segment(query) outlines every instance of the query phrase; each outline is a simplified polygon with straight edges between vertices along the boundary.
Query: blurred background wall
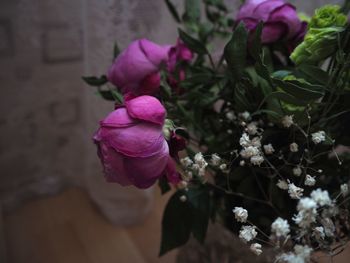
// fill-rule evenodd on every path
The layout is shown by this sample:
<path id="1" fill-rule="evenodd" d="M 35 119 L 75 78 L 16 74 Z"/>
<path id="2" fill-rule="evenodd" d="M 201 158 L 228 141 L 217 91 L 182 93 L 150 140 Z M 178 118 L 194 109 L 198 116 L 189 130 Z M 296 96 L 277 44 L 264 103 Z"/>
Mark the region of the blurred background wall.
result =
<path id="1" fill-rule="evenodd" d="M 86 188 L 94 200 L 111 219 L 118 221 L 113 212 L 108 213 L 118 205 L 126 210 L 130 204 L 142 208 L 149 206 L 152 194 L 148 191 L 143 192 L 106 184 L 103 179 L 101 169 L 91 137 L 100 119 L 113 109 L 113 105 L 105 102 L 94 94 L 95 89 L 85 86 L 81 79 L 81 75 L 98 75 L 105 74 L 111 62 L 114 41 L 117 41 L 120 47 L 125 47 L 131 41 L 144 36 L 158 43 L 176 43 L 176 26 L 169 14 L 163 0 L 0 0 L 0 170 L 0 197 L 5 210 L 16 207 L 23 200 L 42 194 L 52 194 L 69 185 L 77 185 Z M 316 7 L 328 2 L 341 2 L 328 0 L 293 0 L 300 10 L 309 13 Z M 240 0 L 227 0 L 232 10 L 236 10 Z M 181 9 L 183 0 L 173 0 Z"/>

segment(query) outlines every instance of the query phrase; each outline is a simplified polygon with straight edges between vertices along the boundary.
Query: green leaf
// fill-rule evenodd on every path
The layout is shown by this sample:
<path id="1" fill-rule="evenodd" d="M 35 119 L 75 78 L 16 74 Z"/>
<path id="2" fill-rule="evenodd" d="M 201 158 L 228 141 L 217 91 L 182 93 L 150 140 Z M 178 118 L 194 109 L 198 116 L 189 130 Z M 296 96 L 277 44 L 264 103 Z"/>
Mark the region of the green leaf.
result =
<path id="1" fill-rule="evenodd" d="M 256 116 L 262 114 L 266 114 L 278 120 L 279 120 L 284 116 L 276 112 L 271 110 L 267 110 L 263 109 L 264 110 L 259 110 L 253 113 L 252 116 Z"/>
<path id="2" fill-rule="evenodd" d="M 103 85 L 107 83 L 108 81 L 107 77 L 104 75 L 100 76 L 102 77 L 97 77 L 93 76 L 85 77 L 83 76 L 82 78 L 88 85 L 98 87 Z"/>
<path id="3" fill-rule="evenodd" d="M 234 78 L 238 79 L 241 77 L 246 65 L 247 47 L 247 43 L 248 33 L 243 23 L 240 23 L 234 31 L 230 40 L 226 45 L 224 49 L 224 57 L 228 65 L 228 69 Z"/>
<path id="4" fill-rule="evenodd" d="M 200 0 L 185 0 L 185 12 L 183 16 L 184 21 L 191 23 L 196 23 L 199 21 L 200 17 Z"/>
<path id="5" fill-rule="evenodd" d="M 116 90 L 110 90 L 111 93 L 115 101 L 120 102 L 118 103 L 123 103 L 123 95 L 119 92 Z"/>
<path id="6" fill-rule="evenodd" d="M 207 83 L 213 79 L 213 75 L 209 73 L 197 73 L 199 74 L 195 74 L 181 82 L 180 85 L 183 87 L 189 87 L 195 85 L 202 85 Z"/>
<path id="7" fill-rule="evenodd" d="M 308 83 L 303 83 L 296 80 L 283 81 L 278 79 L 273 79 L 273 83 L 277 86 L 282 89 L 286 92 L 292 95 L 297 98 L 309 101 L 310 100 L 315 100 L 321 98 L 324 94 L 323 90 L 322 92 L 322 87 L 316 85 L 312 85 Z"/>
<path id="8" fill-rule="evenodd" d="M 253 43 L 251 49 L 251 53 L 254 59 L 258 61 L 259 59 L 260 61 L 260 55 L 262 52 L 261 36 L 263 27 L 263 22 L 259 22 L 259 23 L 256 28 L 254 35 L 254 38 Z"/>
<path id="9" fill-rule="evenodd" d="M 263 50 L 258 60 L 255 65 L 256 73 L 257 71 L 258 75 L 268 82 L 271 86 L 273 86 L 269 70 L 265 63 L 263 62 L 266 60 L 265 57 L 265 50 Z"/>
<path id="10" fill-rule="evenodd" d="M 186 193 L 183 191 L 177 191 L 170 199 L 166 207 L 163 215 L 162 224 L 162 238 L 160 252 L 160 256 L 173 249 L 186 243 L 189 239 L 191 233 L 192 221 L 191 212 L 192 214 L 192 208 L 189 202 L 181 202 L 180 197 Z"/>
<path id="11" fill-rule="evenodd" d="M 207 54 L 208 52 L 204 44 L 198 40 L 192 37 L 180 29 L 178 29 L 180 39 L 186 44 L 189 49 L 198 54 Z"/>
<path id="12" fill-rule="evenodd" d="M 113 101 L 115 100 L 112 94 L 109 90 L 99 90 L 101 91 L 97 91 L 97 95 L 98 94 L 104 99 L 109 101 Z"/>
<path id="13" fill-rule="evenodd" d="M 287 76 L 291 75 L 292 73 L 291 71 L 285 70 L 281 70 L 277 71 L 273 73 L 272 73 L 271 77 L 276 78 L 282 80 Z"/>
<path id="14" fill-rule="evenodd" d="M 318 84 L 324 85 L 328 83 L 329 79 L 328 73 L 316 66 L 305 64 L 301 64 L 303 65 L 298 66 L 298 70 L 313 82 L 320 83 Z"/>
<path id="15" fill-rule="evenodd" d="M 165 2 L 167 6 L 169 11 L 172 14 L 173 18 L 177 21 L 175 22 L 181 23 L 181 20 L 179 15 L 176 9 L 176 8 L 173 3 L 169 0 L 165 0 Z"/>
<path id="16" fill-rule="evenodd" d="M 161 193 L 162 195 L 170 191 L 171 189 L 171 188 L 166 178 L 167 177 L 162 176 L 164 177 L 162 177 L 158 180 L 158 184 L 161 190 Z"/>
<path id="17" fill-rule="evenodd" d="M 208 227 L 211 211 L 211 206 L 210 197 L 208 189 L 203 187 L 196 188 L 190 188 L 187 194 L 188 198 L 188 202 L 191 204 L 192 208 L 192 231 L 193 235 L 200 243 L 204 242 Z"/>
<path id="18" fill-rule="evenodd" d="M 293 105 L 300 106 L 306 106 L 308 103 L 308 101 L 303 101 L 305 100 L 298 99 L 295 97 L 285 92 L 280 91 L 276 91 L 271 93 L 270 93 L 269 97 L 266 97 L 265 100 L 269 100 L 273 98 L 276 98 L 282 101 L 289 103 Z"/>

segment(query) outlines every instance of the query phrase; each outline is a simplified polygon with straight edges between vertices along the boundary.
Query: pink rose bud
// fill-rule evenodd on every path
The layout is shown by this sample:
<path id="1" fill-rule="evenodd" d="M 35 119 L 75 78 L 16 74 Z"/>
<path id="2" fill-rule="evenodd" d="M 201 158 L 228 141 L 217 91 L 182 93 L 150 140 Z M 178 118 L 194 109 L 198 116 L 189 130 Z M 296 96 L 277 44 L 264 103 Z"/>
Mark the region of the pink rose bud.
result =
<path id="1" fill-rule="evenodd" d="M 237 22 L 243 21 L 249 31 L 254 31 L 260 21 L 264 22 L 264 26 L 262 34 L 262 43 L 267 44 L 276 42 L 283 39 L 290 40 L 294 39 L 300 34 L 303 27 L 302 23 L 297 14 L 296 9 L 294 6 L 282 0 L 247 0 L 241 7 L 236 18 Z"/>
<path id="2" fill-rule="evenodd" d="M 105 119 L 100 122 L 100 127 L 94 136 L 94 141 L 98 148 L 98 154 L 102 163 L 105 176 L 107 181 L 118 183 L 123 186 L 132 185 L 142 189 L 147 188 L 154 184 L 157 179 L 166 174 L 170 182 L 177 183 L 179 179 L 175 164 L 169 153 L 168 145 L 162 133 L 162 127 L 164 123 L 166 112 L 163 106 L 155 97 L 147 96 L 140 96 L 135 98 L 129 97 L 131 99 L 126 99 L 125 105 L 118 108 L 109 114 Z"/>
<path id="3" fill-rule="evenodd" d="M 168 55 L 169 55 L 169 59 L 167 65 L 167 69 L 169 73 L 168 80 L 169 85 L 174 89 L 176 93 L 181 93 L 181 88 L 179 87 L 179 83 L 185 79 L 185 71 L 183 68 L 183 66 L 177 69 L 176 66 L 177 68 L 178 63 L 189 63 L 193 58 L 193 54 L 191 50 L 179 39 L 178 38 L 177 43 L 175 46 L 170 47 Z"/>
<path id="4" fill-rule="evenodd" d="M 150 95 L 155 93 L 158 91 L 160 84 L 160 76 L 159 71 L 162 65 L 167 63 L 168 59 L 169 46 L 160 46 L 146 39 L 141 39 L 133 42 L 117 57 L 108 72 L 108 80 L 119 88 L 123 94 L 130 92 L 136 95 Z"/>

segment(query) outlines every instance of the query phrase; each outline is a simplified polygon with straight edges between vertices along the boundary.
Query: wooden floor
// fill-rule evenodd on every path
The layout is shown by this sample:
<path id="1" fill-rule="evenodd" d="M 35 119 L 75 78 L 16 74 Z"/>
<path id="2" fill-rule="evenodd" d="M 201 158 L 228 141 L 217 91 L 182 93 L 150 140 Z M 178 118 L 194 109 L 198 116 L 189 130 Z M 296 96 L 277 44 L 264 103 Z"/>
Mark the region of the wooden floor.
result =
<path id="1" fill-rule="evenodd" d="M 30 202 L 15 212 L 5 217 L 4 221 L 6 248 L 6 256 L 8 263 L 122 263 L 126 262 L 139 263 L 167 262 L 171 263 L 175 262 L 176 251 L 170 253 L 161 258 L 157 257 L 160 241 L 160 231 L 162 211 L 169 196 L 156 198 L 156 208 L 142 225 L 127 228 L 114 226 L 105 220 L 90 201 L 86 193 L 79 189 L 70 189 L 60 195 Z"/>
<path id="2" fill-rule="evenodd" d="M 111 224 L 103 217 L 91 202 L 87 194 L 79 189 L 73 188 L 59 195 L 29 202 L 19 209 L 4 218 L 2 224 L 0 215 L 0 237 L 2 227 L 5 234 L 5 241 L 0 239 L 0 263 L 159 263 L 175 263 L 176 251 L 171 252 L 161 258 L 157 257 L 160 241 L 160 233 L 161 219 L 165 204 L 169 198 L 169 194 L 161 197 L 158 188 L 156 194 L 156 204 L 155 208 L 143 224 L 132 227 L 118 227 Z M 333 263 L 345 263 L 350 262 L 350 248 L 342 254 L 336 257 Z M 319 258 L 317 262 L 331 262 L 326 258 Z"/>

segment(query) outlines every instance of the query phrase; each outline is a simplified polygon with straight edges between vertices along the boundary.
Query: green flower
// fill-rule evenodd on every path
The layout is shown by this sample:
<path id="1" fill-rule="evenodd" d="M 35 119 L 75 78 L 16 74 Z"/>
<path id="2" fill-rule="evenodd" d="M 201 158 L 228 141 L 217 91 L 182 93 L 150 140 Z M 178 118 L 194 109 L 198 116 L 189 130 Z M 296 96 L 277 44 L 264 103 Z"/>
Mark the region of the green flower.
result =
<path id="1" fill-rule="evenodd" d="M 298 46 L 296 48 L 293 52 L 290 57 L 294 63 L 298 65 L 306 62 L 311 63 L 315 63 L 326 58 L 330 55 L 336 50 L 337 46 L 337 40 L 338 34 L 342 32 L 345 28 L 333 27 L 324 28 L 323 29 L 315 28 L 310 29 L 305 37 L 303 42 Z"/>
<path id="2" fill-rule="evenodd" d="M 325 5 L 315 11 L 315 15 L 311 18 L 311 20 L 309 24 L 309 28 L 321 28 L 334 27 L 332 26 L 339 27 L 343 27 L 347 23 L 347 19 L 346 15 L 342 14 L 340 6 L 336 5 Z"/>
<path id="3" fill-rule="evenodd" d="M 340 7 L 335 5 L 328 5 L 316 10 L 314 16 L 312 17 L 308 26 L 308 31 L 303 41 L 293 52 L 290 57 L 295 64 L 308 63 L 316 63 L 326 58 L 336 51 L 338 34 L 345 30 L 344 26 L 347 24 L 347 17 L 341 13 Z"/>

